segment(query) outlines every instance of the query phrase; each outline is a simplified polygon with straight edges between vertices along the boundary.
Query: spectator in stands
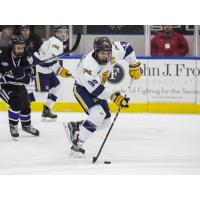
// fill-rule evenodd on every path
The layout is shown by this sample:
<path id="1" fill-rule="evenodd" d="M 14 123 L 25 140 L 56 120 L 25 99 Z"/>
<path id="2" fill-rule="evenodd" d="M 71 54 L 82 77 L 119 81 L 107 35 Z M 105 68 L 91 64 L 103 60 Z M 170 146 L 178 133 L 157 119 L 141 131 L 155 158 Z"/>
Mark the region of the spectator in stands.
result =
<path id="1" fill-rule="evenodd" d="M 23 36 L 25 40 L 26 44 L 26 48 L 28 48 L 25 50 L 32 54 L 37 51 L 38 51 L 43 42 L 42 41 L 40 37 L 32 32 L 31 30 L 31 26 L 29 25 L 22 25 L 24 26 L 20 26 L 20 32 Z"/>
<path id="2" fill-rule="evenodd" d="M 2 32 L 0 34 L 0 47 L 1 49 L 9 46 L 10 39 L 13 34 L 14 26 L 10 25 L 5 25 L 3 26 L 2 27 Z"/>
<path id="3" fill-rule="evenodd" d="M 186 40 L 183 35 L 177 32 L 173 31 L 173 26 L 171 25 L 163 25 L 163 31 L 154 36 L 151 41 L 151 55 L 154 56 L 186 56 L 189 50 L 188 49 L 188 44 Z"/>

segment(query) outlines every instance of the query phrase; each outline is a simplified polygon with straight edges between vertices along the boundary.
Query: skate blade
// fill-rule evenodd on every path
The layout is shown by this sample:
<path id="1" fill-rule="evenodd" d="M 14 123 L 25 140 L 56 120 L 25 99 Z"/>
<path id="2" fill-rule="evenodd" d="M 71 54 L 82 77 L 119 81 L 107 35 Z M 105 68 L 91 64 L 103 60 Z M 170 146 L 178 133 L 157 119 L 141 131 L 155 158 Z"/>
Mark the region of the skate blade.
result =
<path id="1" fill-rule="evenodd" d="M 69 152 L 69 157 L 76 158 L 84 158 L 85 157 L 83 153 L 79 152 L 78 152 L 71 150 L 70 154 Z"/>
<path id="2" fill-rule="evenodd" d="M 73 144 L 70 137 L 70 131 L 68 127 L 68 123 L 64 122 L 63 121 L 63 126 L 67 136 L 68 142 L 72 145 Z"/>
<path id="3" fill-rule="evenodd" d="M 52 118 L 54 119 L 46 117 L 42 117 L 41 121 L 44 122 L 54 122 L 58 119 L 56 118 Z"/>
<path id="4" fill-rule="evenodd" d="M 24 130 L 23 129 L 24 132 L 30 134 L 28 136 L 38 137 L 40 135 L 36 135 L 28 131 Z"/>

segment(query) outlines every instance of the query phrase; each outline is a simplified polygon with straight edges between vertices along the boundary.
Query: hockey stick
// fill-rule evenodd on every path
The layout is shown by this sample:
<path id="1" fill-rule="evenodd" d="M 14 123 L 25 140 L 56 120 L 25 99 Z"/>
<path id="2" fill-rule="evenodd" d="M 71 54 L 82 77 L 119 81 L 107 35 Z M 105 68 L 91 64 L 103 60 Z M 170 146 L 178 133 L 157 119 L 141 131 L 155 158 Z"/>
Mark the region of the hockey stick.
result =
<path id="1" fill-rule="evenodd" d="M 79 33 L 78 32 L 77 37 L 75 43 L 71 50 L 68 51 L 64 53 L 60 54 L 56 56 L 53 56 L 44 60 L 40 62 L 29 65 L 24 67 L 23 69 L 27 69 L 35 67 L 36 65 L 40 65 L 45 63 L 51 60 L 62 57 L 63 56 L 68 56 L 68 54 L 73 52 L 78 48 L 81 38 L 81 34 Z M 12 71 L 10 71 L 6 73 L 5 74 L 0 76 L 0 78 L 10 75 L 12 75 Z"/>
<path id="2" fill-rule="evenodd" d="M 81 39 L 81 35 L 82 34 L 78 33 L 76 39 L 76 40 L 73 47 L 71 47 L 73 48 L 64 54 L 68 54 L 74 52 L 78 47 Z"/>
<path id="3" fill-rule="evenodd" d="M 103 142 L 98 152 L 96 157 L 93 157 L 93 159 L 92 163 L 95 163 L 98 159 L 105 144 L 105 142 L 106 142 L 109 135 L 112 129 L 119 114 L 121 110 L 122 106 L 121 105 L 118 109 L 118 110 L 109 129 Z M 131 82 L 128 88 L 128 92 L 130 92 L 130 89 L 133 81 L 133 77 L 131 80 Z M 127 97 L 127 93 L 124 97 L 125 98 Z"/>

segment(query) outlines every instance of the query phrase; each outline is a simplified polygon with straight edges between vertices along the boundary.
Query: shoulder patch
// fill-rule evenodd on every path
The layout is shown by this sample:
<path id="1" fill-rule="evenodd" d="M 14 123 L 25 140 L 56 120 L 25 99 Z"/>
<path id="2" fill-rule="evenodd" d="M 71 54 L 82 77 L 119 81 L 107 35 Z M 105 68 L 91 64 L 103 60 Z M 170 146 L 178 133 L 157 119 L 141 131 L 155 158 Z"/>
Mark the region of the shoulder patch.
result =
<path id="1" fill-rule="evenodd" d="M 27 56 L 27 62 L 28 60 L 29 64 L 33 64 L 33 60 L 32 56 L 28 57 L 30 56 Z"/>
<path id="2" fill-rule="evenodd" d="M 52 44 L 52 48 L 56 48 L 58 51 L 60 47 L 58 45 Z"/>
<path id="3" fill-rule="evenodd" d="M 88 69 L 83 68 L 83 73 L 88 73 L 90 76 L 92 74 L 91 70 L 86 70 Z"/>
<path id="4" fill-rule="evenodd" d="M 1 62 L 1 65 L 6 66 L 6 67 L 10 65 L 6 62 Z"/>

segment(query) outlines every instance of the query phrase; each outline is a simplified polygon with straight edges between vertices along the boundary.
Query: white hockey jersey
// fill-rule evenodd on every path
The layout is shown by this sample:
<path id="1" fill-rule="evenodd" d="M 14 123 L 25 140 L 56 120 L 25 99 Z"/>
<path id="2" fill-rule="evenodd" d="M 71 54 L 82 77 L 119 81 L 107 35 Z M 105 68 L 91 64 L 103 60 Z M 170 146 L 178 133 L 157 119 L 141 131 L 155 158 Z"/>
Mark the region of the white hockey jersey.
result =
<path id="1" fill-rule="evenodd" d="M 136 65 L 138 66 L 139 61 L 138 61 L 134 52 L 134 50 L 131 45 L 126 42 L 113 42 L 112 45 L 112 57 L 110 61 L 105 65 L 101 65 L 94 59 L 92 55 L 94 51 L 89 52 L 85 57 L 83 57 L 78 66 L 75 75 L 76 83 L 86 88 L 87 91 L 92 95 L 100 99 L 108 99 L 112 96 L 112 91 L 108 89 L 110 88 L 105 88 L 103 84 L 102 85 L 102 81 L 104 74 L 109 74 L 114 66 L 117 62 L 118 61 L 123 59 L 127 61 L 130 65 Z"/>
<path id="2" fill-rule="evenodd" d="M 55 56 L 62 54 L 64 50 L 63 43 L 63 42 L 59 40 L 59 39 L 54 36 L 45 41 L 44 41 L 38 52 L 35 52 L 34 55 L 39 61 L 43 61 L 44 60 L 52 57 Z M 39 65 L 37 65 L 37 71 L 45 74 L 49 74 L 53 72 L 53 71 L 57 71 L 57 70 L 60 66 L 59 62 L 57 62 L 54 60 L 50 60 L 49 62 Z"/>

